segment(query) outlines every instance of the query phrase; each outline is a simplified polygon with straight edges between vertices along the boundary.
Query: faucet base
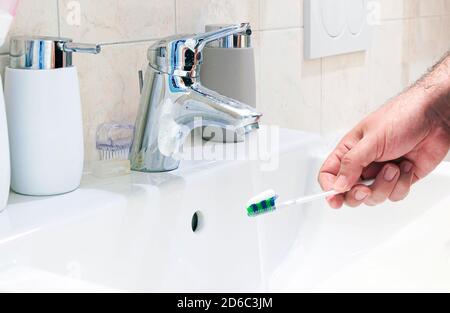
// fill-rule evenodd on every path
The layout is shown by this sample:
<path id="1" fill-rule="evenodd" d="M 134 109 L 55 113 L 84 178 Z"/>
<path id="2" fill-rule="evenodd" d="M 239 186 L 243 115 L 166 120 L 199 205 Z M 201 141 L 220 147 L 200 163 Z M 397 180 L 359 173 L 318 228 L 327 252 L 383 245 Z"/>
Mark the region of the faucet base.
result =
<path id="1" fill-rule="evenodd" d="M 178 169 L 181 162 L 172 158 L 168 157 L 163 157 L 159 154 L 157 158 L 152 158 L 148 159 L 154 161 L 148 161 L 143 163 L 141 162 L 132 162 L 131 170 L 136 172 L 151 173 L 161 173 L 173 171 Z M 144 164 L 146 166 L 139 166 Z"/>
<path id="2" fill-rule="evenodd" d="M 168 169 L 160 169 L 162 170 L 154 169 L 150 169 L 152 170 L 146 169 L 132 169 L 134 168 L 130 169 L 135 172 L 142 173 L 147 173 L 151 174 L 164 173 L 171 172 L 176 170 L 180 167 L 178 165 L 177 167 Z"/>

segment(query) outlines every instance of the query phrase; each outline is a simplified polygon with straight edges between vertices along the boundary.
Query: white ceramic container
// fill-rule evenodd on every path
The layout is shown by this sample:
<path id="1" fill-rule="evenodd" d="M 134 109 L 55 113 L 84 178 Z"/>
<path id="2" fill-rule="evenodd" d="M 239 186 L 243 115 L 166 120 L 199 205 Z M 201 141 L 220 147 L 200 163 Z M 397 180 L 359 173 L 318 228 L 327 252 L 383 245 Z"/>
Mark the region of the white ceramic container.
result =
<path id="1" fill-rule="evenodd" d="M 84 153 L 82 117 L 77 69 L 73 67 L 47 70 L 6 69 L 5 98 L 9 128 L 11 155 L 11 169 L 12 173 L 11 186 L 14 191 L 20 194 L 36 196 L 44 196 L 62 194 L 75 190 L 79 187 L 83 170 Z"/>

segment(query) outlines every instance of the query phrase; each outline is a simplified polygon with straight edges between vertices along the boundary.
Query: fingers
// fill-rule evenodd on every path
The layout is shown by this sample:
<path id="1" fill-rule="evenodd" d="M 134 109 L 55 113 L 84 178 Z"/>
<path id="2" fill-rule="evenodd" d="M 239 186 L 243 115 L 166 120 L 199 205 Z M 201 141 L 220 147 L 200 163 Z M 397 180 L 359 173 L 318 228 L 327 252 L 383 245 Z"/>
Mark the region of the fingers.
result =
<path id="1" fill-rule="evenodd" d="M 334 189 L 335 179 L 336 181 L 336 176 L 332 174 L 328 173 L 320 173 L 319 178 L 319 182 L 321 186 L 324 191 L 330 191 Z M 338 209 L 342 207 L 344 203 L 344 196 L 342 195 L 336 195 L 338 196 L 334 196 L 327 198 L 327 200 L 331 208 L 336 209 Z"/>
<path id="2" fill-rule="evenodd" d="M 409 161 L 403 161 L 399 166 L 395 164 L 385 164 L 377 176 L 375 182 L 372 186 L 368 187 L 364 185 L 358 185 L 354 187 L 350 191 L 345 194 L 345 204 L 350 207 L 356 207 L 365 204 L 370 206 L 374 206 L 382 203 L 389 199 L 390 201 L 397 202 L 405 199 L 409 193 L 414 179 L 414 165 Z"/>
<path id="3" fill-rule="evenodd" d="M 400 176 L 400 170 L 398 166 L 394 164 L 383 165 L 375 163 L 377 159 L 378 151 L 377 139 L 372 136 L 362 136 L 358 131 L 354 131 L 345 138 L 343 140 L 328 158 L 321 169 L 319 176 L 319 183 L 324 191 L 337 190 L 341 195 L 331 197 L 327 199 L 331 207 L 336 209 L 342 207 L 344 203 L 355 208 L 363 203 L 370 205 L 375 205 L 383 202 L 392 196 L 393 200 L 404 196 L 409 191 L 407 184 L 408 176 L 402 177 L 401 183 L 397 188 L 396 186 Z M 377 176 L 376 182 L 371 188 L 361 185 L 356 185 L 362 177 L 367 178 Z"/>
<path id="4" fill-rule="evenodd" d="M 336 209 L 341 209 L 344 204 L 345 200 L 345 196 L 341 194 L 342 195 L 338 195 L 327 198 L 327 200 L 331 208 Z"/>
<path id="5" fill-rule="evenodd" d="M 346 192 L 352 189 L 357 184 L 361 177 L 364 169 L 376 160 L 377 156 L 377 146 L 376 139 L 369 136 L 363 138 L 351 149 L 344 155 L 341 161 L 340 170 L 334 187 L 337 192 Z"/>
<path id="6" fill-rule="evenodd" d="M 383 166 L 387 163 L 373 163 L 363 170 L 362 177 L 363 180 L 367 180 L 374 179 L 383 168 Z"/>
<path id="7" fill-rule="evenodd" d="M 368 186 L 362 185 L 357 185 L 349 192 L 345 194 L 345 204 L 351 207 L 357 207 L 363 204 L 365 200 L 371 196 L 372 195 L 372 191 Z"/>
<path id="8" fill-rule="evenodd" d="M 385 165 L 378 175 L 374 183 L 371 187 L 371 195 L 364 200 L 365 205 L 373 206 L 378 205 L 384 202 L 390 197 L 397 185 L 398 181 L 400 177 L 400 168 L 395 164 L 390 163 Z"/>
<path id="9" fill-rule="evenodd" d="M 324 191 L 328 191 L 333 190 L 335 185 L 336 179 L 341 167 L 341 159 L 349 150 L 348 146 L 352 146 L 352 142 L 358 142 L 355 140 L 351 140 L 351 139 L 347 141 L 344 139 L 329 156 L 324 163 L 320 171 L 319 178 L 319 182 L 321 186 Z"/>
<path id="10" fill-rule="evenodd" d="M 414 167 L 412 163 L 408 161 L 403 161 L 400 165 L 401 174 L 397 184 L 394 189 L 389 198 L 391 201 L 395 202 L 403 200 L 408 196 L 411 187 L 413 183 L 414 174 L 413 167 Z"/>
<path id="11" fill-rule="evenodd" d="M 341 167 L 341 160 L 349 151 L 353 147 L 359 142 L 362 136 L 359 130 L 357 129 L 350 133 L 340 142 L 336 148 L 330 155 L 324 163 L 320 171 L 319 175 L 318 180 L 323 190 L 326 191 L 334 190 L 337 177 L 340 171 Z M 339 196 L 334 196 L 327 199 L 331 207 L 337 209 L 342 207 L 345 199 L 343 195 L 337 195 Z"/>
<path id="12" fill-rule="evenodd" d="M 332 174 L 324 172 L 321 172 L 319 175 L 319 181 L 321 188 L 325 191 L 330 191 L 334 189 L 334 185 L 336 180 L 336 176 Z"/>

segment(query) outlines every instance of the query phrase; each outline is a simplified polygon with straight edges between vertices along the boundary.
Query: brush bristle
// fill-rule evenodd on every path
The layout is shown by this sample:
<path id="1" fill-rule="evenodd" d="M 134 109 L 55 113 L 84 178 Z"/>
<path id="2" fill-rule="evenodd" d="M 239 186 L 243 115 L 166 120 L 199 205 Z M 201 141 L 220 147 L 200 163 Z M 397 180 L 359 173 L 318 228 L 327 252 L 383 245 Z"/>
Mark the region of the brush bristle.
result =
<path id="1" fill-rule="evenodd" d="M 247 208 L 247 213 L 249 217 L 255 217 L 264 214 L 272 212 L 276 210 L 276 201 L 278 197 L 274 191 L 270 190 L 265 192 L 249 201 Z"/>

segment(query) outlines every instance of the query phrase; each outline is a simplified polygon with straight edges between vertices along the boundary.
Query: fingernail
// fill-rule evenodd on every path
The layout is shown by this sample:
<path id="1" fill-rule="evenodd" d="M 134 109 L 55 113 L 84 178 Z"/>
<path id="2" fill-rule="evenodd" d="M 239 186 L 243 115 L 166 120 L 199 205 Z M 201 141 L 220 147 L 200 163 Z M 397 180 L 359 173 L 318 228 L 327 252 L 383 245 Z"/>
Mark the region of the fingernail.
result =
<path id="1" fill-rule="evenodd" d="M 337 180 L 334 187 L 335 190 L 338 191 L 346 190 L 348 187 L 348 181 L 347 177 L 341 175 Z"/>
<path id="2" fill-rule="evenodd" d="M 355 193 L 355 199 L 358 201 L 362 201 L 366 199 L 368 195 L 368 193 L 364 191 L 360 190 Z"/>
<path id="3" fill-rule="evenodd" d="M 413 167 L 413 164 L 409 162 L 405 162 L 407 163 L 404 163 L 402 169 L 404 173 L 410 173 Z"/>
<path id="4" fill-rule="evenodd" d="M 392 182 L 397 175 L 398 171 L 396 168 L 392 167 L 388 167 L 385 172 L 384 179 L 389 182 Z"/>

